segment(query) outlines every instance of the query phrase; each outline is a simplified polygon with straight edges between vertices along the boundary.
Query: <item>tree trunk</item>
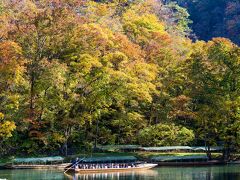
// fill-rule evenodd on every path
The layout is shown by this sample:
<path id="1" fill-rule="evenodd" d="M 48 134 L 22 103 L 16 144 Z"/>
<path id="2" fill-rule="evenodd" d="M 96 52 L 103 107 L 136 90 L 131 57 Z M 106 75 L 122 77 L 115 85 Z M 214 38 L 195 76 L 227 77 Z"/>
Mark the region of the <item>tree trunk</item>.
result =
<path id="1" fill-rule="evenodd" d="M 30 108 L 29 117 L 32 122 L 34 119 L 34 90 L 35 82 L 34 73 L 32 73 L 31 76 L 31 80 L 30 95 Z"/>
<path id="2" fill-rule="evenodd" d="M 99 131 L 99 119 L 97 119 L 96 130 L 95 140 L 94 145 L 94 152 L 98 151 L 97 150 L 97 143 Z"/>
<path id="3" fill-rule="evenodd" d="M 206 155 L 207 153 L 208 160 L 212 160 L 211 149 L 209 145 L 206 147 Z"/>
<path id="4" fill-rule="evenodd" d="M 223 154 L 223 160 L 225 161 L 229 161 L 230 157 L 231 152 L 230 154 L 230 149 L 231 148 L 227 147 L 225 149 L 224 147 Z"/>
<path id="5" fill-rule="evenodd" d="M 64 146 L 65 150 L 65 156 L 68 156 L 68 145 L 67 140 Z"/>
<path id="6" fill-rule="evenodd" d="M 205 146 L 205 151 L 208 158 L 208 160 L 212 160 L 211 151 L 211 149 L 209 144 L 207 140 L 207 135 L 205 135 L 205 140 L 204 138 Z"/>

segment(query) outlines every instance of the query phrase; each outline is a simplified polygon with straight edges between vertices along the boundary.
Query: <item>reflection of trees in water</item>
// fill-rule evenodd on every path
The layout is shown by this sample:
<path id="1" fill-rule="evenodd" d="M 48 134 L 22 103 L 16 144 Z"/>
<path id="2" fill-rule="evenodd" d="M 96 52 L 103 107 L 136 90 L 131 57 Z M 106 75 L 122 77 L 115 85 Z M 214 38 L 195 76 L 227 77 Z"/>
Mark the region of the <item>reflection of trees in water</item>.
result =
<path id="1" fill-rule="evenodd" d="M 64 175 L 62 171 L 50 170 L 0 170 L 0 178 L 23 180 L 40 179 L 53 179 L 60 180 L 64 179 L 85 180 L 236 180 L 240 179 L 240 165 L 226 165 L 226 166 L 190 167 L 163 167 L 155 168 L 151 170 L 142 171 L 114 173 L 84 174 L 72 174 Z"/>
<path id="2" fill-rule="evenodd" d="M 0 180 L 2 179 L 11 180 L 31 180 L 48 179 L 54 179 L 59 180 L 64 179 L 64 175 L 63 175 L 62 171 L 50 170 L 44 170 L 38 169 L 40 170 L 26 169 L 19 169 L 15 170 L 0 170 Z"/>
<path id="3" fill-rule="evenodd" d="M 162 176 L 156 179 L 163 180 L 173 179 L 178 180 L 227 180 L 240 180 L 240 165 L 236 165 L 232 166 L 218 166 L 198 167 L 181 167 L 169 168 L 165 168 L 159 169 L 158 173 Z"/>
<path id="4" fill-rule="evenodd" d="M 74 179 L 85 180 L 103 180 L 107 179 L 120 180 L 126 179 L 124 180 L 155 180 L 196 180 L 231 180 L 240 179 L 240 165 L 236 165 L 232 166 L 225 166 L 191 167 L 164 167 L 156 168 L 152 170 L 137 172 L 128 172 L 124 173 L 124 172 L 119 173 L 113 172 L 115 173 L 108 173 L 88 174 L 75 174 Z"/>
<path id="5" fill-rule="evenodd" d="M 213 179 L 214 180 L 239 180 L 240 178 L 240 173 L 221 173 L 223 174 L 219 173 L 221 174 L 216 174 Z"/>

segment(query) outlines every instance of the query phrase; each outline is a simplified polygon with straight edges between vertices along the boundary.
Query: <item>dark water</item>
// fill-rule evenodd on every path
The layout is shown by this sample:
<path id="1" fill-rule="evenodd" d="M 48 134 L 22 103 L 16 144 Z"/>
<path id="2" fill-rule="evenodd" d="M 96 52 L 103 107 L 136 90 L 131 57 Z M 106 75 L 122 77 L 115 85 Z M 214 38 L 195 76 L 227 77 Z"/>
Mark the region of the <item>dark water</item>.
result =
<path id="1" fill-rule="evenodd" d="M 141 172 L 119 173 L 110 173 L 94 174 L 76 175 L 72 174 L 64 175 L 63 171 L 47 170 L 0 170 L 0 180 L 4 179 L 13 180 L 44 180 L 48 179 L 53 180 L 71 179 L 90 180 L 95 180 L 93 179 L 102 180 L 125 180 L 123 179 L 130 180 L 189 180 L 232 180 L 240 180 L 240 165 L 228 165 L 224 166 L 218 166 L 196 167 L 161 167 Z"/>

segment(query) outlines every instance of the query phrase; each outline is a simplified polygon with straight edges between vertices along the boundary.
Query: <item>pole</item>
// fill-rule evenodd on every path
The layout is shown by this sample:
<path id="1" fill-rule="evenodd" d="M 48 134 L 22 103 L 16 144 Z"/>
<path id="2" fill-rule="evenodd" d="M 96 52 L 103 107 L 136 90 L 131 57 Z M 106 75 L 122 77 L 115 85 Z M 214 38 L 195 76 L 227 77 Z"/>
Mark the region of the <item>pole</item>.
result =
<path id="1" fill-rule="evenodd" d="M 63 172 L 66 173 L 68 171 L 77 164 L 85 158 L 83 158 L 79 160 L 71 166 L 66 170 Z"/>

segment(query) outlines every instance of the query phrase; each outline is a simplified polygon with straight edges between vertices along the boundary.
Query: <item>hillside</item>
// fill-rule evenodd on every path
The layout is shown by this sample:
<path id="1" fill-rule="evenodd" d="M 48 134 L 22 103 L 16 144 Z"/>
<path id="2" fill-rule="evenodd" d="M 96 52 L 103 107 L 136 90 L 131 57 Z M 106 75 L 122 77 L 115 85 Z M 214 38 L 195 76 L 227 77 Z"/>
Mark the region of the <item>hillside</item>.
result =
<path id="1" fill-rule="evenodd" d="M 214 37 L 225 37 L 231 39 L 234 43 L 240 44 L 240 1 L 234 0 L 178 0 L 179 5 L 185 7 L 188 11 L 190 15 L 190 18 L 193 22 L 191 26 L 193 32 L 198 39 L 206 40 L 210 40 Z"/>

